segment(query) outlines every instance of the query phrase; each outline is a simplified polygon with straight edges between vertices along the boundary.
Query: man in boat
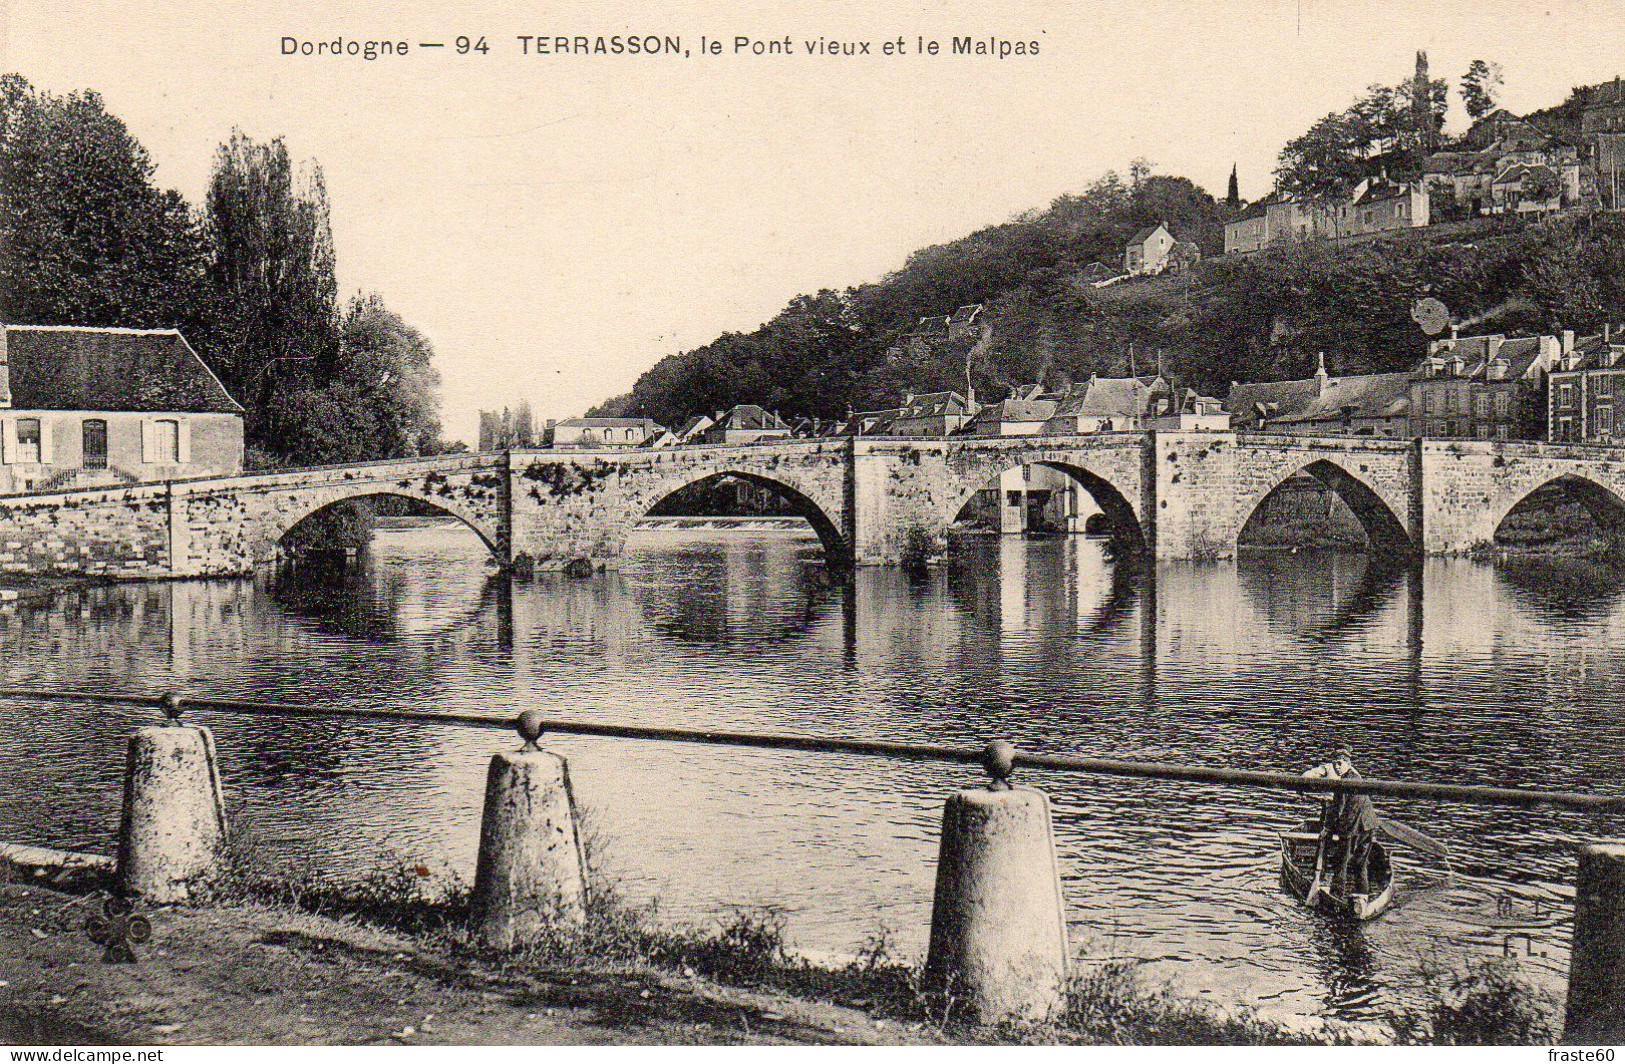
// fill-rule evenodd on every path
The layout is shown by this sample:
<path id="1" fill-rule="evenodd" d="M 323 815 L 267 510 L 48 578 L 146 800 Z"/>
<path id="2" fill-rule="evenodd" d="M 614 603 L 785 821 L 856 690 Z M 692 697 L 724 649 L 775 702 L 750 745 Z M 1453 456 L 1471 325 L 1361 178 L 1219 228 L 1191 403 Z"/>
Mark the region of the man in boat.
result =
<path id="1" fill-rule="evenodd" d="M 1381 822 L 1368 795 L 1340 791 L 1335 793 L 1328 804 L 1322 823 L 1322 845 L 1335 887 L 1340 885 L 1344 893 L 1369 894 L 1369 850 Z M 1331 761 L 1305 772 L 1304 776 L 1310 778 L 1359 779 L 1360 775 L 1353 766 L 1351 750 L 1339 748 Z"/>

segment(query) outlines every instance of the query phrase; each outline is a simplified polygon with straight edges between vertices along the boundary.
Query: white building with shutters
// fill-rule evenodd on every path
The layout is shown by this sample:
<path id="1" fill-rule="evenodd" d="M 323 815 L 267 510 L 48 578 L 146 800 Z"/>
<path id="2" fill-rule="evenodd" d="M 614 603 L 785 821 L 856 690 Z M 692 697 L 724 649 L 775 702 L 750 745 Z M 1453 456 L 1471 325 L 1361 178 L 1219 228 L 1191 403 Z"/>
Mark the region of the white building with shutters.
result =
<path id="1" fill-rule="evenodd" d="M 243 411 L 179 331 L 0 324 L 0 494 L 241 473 L 243 466 Z"/>

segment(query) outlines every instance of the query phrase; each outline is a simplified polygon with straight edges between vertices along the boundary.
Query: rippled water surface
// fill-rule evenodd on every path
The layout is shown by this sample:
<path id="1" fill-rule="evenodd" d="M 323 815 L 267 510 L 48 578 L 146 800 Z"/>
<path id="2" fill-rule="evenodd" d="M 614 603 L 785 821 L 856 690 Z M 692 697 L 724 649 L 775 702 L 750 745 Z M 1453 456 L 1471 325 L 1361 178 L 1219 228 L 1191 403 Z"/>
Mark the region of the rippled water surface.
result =
<path id="1" fill-rule="evenodd" d="M 512 583 L 494 574 L 477 539 L 453 525 L 380 532 L 367 565 L 338 584 L 302 579 L 175 583 L 88 590 L 0 611 L 5 682 L 155 691 L 173 687 L 258 698 L 509 715 L 520 707 L 590 719 L 977 744 L 1001 736 L 1029 749 L 1298 771 L 1348 743 L 1366 775 L 1596 790 L 1625 788 L 1625 723 L 1620 716 L 1624 577 L 1602 567 L 1431 561 L 1419 572 L 1380 572 L 1359 555 L 1267 554 L 1227 564 L 1161 566 L 1152 574 L 1114 565 L 1098 540 L 968 540 L 953 564 L 920 579 L 869 569 L 844 586 L 824 575 L 815 541 L 779 534 L 645 535 L 623 571 L 584 581 L 552 576 Z M 1185 991 L 1287 1014 L 1364 1018 L 1415 998 L 1422 958 L 1515 953 L 1555 992 L 1563 985 L 1573 871 L 1570 843 L 1611 830 L 1599 817 L 1423 803 L 1384 803 L 1383 810 L 1444 839 L 1455 853 L 1453 876 L 1402 852 L 1400 901 L 1383 920 L 1349 929 L 1304 913 L 1279 890 L 1275 834 L 1308 808 L 1293 796 L 1179 784 L 1035 775 L 1052 797 L 1076 947 L 1090 957 L 1135 956 Z M 850 758 L 557 737 L 615 870 L 633 895 L 659 898 L 669 920 L 705 920 L 736 903 L 784 906 L 796 944 L 812 953 L 844 953 L 884 925 L 910 956 L 923 951 L 942 797 L 976 780 L 963 769 Z M 499 733 L 409 724 L 212 716 L 236 824 L 260 849 L 294 863 L 355 872 L 395 858 L 471 876 L 486 758 L 511 740 Z M 0 703 L 0 838 L 108 852 L 117 822 L 123 736 L 142 715 L 105 707 Z"/>

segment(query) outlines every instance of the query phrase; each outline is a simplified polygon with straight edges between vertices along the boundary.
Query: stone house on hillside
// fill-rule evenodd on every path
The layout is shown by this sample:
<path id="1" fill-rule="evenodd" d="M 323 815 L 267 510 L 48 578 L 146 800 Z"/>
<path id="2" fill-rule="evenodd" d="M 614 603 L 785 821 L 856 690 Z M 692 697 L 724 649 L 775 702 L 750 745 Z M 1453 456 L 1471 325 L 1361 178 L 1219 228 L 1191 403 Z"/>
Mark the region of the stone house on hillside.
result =
<path id="1" fill-rule="evenodd" d="M 9 493 L 241 473 L 244 460 L 243 410 L 178 330 L 0 324 L 0 492 Z"/>
<path id="2" fill-rule="evenodd" d="M 1140 230 L 1129 241 L 1125 250 L 1124 267 L 1126 273 L 1132 276 L 1161 273 L 1166 267 L 1177 240 L 1164 224 L 1160 224 Z"/>
<path id="3" fill-rule="evenodd" d="M 1591 157 L 1597 197 L 1608 209 L 1619 209 L 1625 205 L 1625 81 L 1617 75 L 1614 80 L 1586 89 L 1581 117 L 1581 135 Z"/>
<path id="4" fill-rule="evenodd" d="M 1266 199 L 1260 199 L 1247 206 L 1234 218 L 1224 224 L 1224 254 L 1245 254 L 1261 250 L 1269 245 L 1268 210 L 1270 202 Z"/>
<path id="5" fill-rule="evenodd" d="M 1495 111 L 1476 122 L 1457 149 L 1435 153 L 1424 160 L 1422 182 L 1435 203 L 1450 205 L 1473 215 L 1548 209 L 1579 203 L 1583 195 L 1582 168 L 1579 148 L 1504 110 Z M 1548 207 L 1544 196 L 1538 205 L 1525 205 L 1522 180 L 1531 168 L 1547 168 L 1561 189 L 1555 205 Z"/>

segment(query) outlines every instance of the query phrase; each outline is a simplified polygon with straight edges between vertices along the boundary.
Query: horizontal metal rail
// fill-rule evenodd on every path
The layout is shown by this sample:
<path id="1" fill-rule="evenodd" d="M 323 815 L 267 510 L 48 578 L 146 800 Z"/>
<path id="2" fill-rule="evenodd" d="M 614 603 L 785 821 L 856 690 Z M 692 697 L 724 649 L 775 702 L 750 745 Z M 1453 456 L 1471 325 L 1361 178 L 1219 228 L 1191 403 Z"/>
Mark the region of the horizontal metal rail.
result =
<path id="1" fill-rule="evenodd" d="M 326 707 L 177 694 L 159 695 L 13 688 L 0 689 L 0 699 L 123 704 L 163 709 L 174 720 L 187 708 L 254 715 L 311 718 L 353 718 L 518 731 L 536 734 L 551 733 L 866 756 L 984 766 L 996 778 L 1003 778 L 1013 768 L 1250 787 L 1313 793 L 1348 792 L 1392 797 L 1531 807 L 1546 805 L 1579 810 L 1614 811 L 1625 809 L 1625 795 L 1598 795 L 1579 792 L 1414 782 L 1374 778 L 1344 779 L 1315 778 L 1289 773 L 1021 751 L 1002 743 L 991 743 L 985 748 L 788 734 L 691 729 L 548 719 L 534 713 L 502 717 L 420 711 Z"/>

